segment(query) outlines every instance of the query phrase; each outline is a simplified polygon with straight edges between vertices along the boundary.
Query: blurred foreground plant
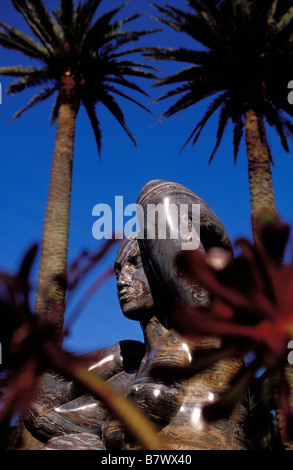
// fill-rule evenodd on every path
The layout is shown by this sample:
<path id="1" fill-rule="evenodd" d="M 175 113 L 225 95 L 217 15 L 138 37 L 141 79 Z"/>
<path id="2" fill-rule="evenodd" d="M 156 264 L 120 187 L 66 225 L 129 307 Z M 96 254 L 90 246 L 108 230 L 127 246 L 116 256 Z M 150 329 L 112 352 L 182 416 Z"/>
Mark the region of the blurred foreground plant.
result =
<path id="1" fill-rule="evenodd" d="M 255 383 L 257 373 L 264 367 L 266 376 L 262 383 L 261 400 L 265 400 L 273 394 L 276 400 L 276 407 L 280 414 L 281 434 L 283 443 L 288 443 L 293 440 L 293 428 L 292 395 L 290 399 L 293 386 L 292 366 L 288 365 L 288 343 L 293 337 L 293 261 L 288 265 L 283 264 L 283 255 L 290 231 L 289 226 L 272 220 L 268 214 L 261 214 L 257 221 L 258 236 L 260 241 L 259 246 L 255 247 L 246 239 L 240 239 L 235 243 L 241 253 L 234 259 L 222 249 L 214 248 L 204 255 L 198 250 L 182 253 L 178 259 L 178 275 L 200 284 L 210 292 L 210 305 L 200 307 L 178 306 L 174 312 L 172 326 L 181 334 L 187 338 L 193 340 L 200 336 L 215 336 L 221 338 L 221 346 L 217 349 L 195 352 L 191 364 L 185 368 L 162 369 L 154 371 L 156 376 L 164 374 L 164 379 L 190 377 L 221 359 L 228 357 L 236 357 L 246 359 L 247 365 L 232 381 L 230 387 L 218 402 L 206 406 L 203 411 L 205 419 L 209 421 L 216 419 L 228 418 L 234 407 L 250 384 Z M 268 383 L 274 392 L 267 392 Z"/>
<path id="2" fill-rule="evenodd" d="M 31 271 L 38 248 L 35 244 L 26 254 L 17 273 L 13 275 L 0 272 L 0 300 L 1 322 L 0 342 L 3 348 L 3 361 L 5 369 L 5 375 L 1 382 L 2 392 L 0 411 L 0 442 L 4 441 L 12 418 L 17 414 L 23 414 L 38 393 L 41 378 L 46 371 L 52 370 L 73 381 L 86 392 L 103 401 L 112 413 L 123 423 L 125 427 L 145 449 L 156 450 L 165 449 L 165 445 L 160 440 L 153 425 L 124 397 L 120 395 L 109 386 L 96 374 L 89 371 L 85 359 L 73 355 L 62 349 L 54 332 L 54 322 L 51 326 L 42 324 L 32 313 L 30 298 L 32 291 L 30 280 Z M 71 266 L 71 283 L 69 287 L 74 288 L 86 273 L 104 256 L 110 245 L 104 246 L 100 252 L 92 256 L 84 252 Z M 93 287 L 96 287 L 111 274 L 108 269 Z M 84 299 L 94 291 L 92 286 Z M 55 314 L 58 318 L 59 314 L 57 310 Z M 85 262 L 83 267 L 81 261 Z"/>

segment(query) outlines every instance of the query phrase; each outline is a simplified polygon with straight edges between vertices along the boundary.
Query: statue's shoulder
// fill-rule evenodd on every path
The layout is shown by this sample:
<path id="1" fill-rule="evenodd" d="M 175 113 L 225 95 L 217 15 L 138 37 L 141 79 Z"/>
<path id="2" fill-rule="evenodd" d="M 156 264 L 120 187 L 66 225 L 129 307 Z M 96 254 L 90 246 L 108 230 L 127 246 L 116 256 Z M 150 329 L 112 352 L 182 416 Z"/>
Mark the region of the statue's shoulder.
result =
<path id="1" fill-rule="evenodd" d="M 145 352 L 145 345 L 139 341 L 133 340 L 122 340 L 108 347 L 98 349 L 90 352 L 83 355 L 83 358 L 88 360 L 89 369 L 94 370 L 107 379 L 122 370 L 129 372 L 137 368 L 140 364 Z"/>

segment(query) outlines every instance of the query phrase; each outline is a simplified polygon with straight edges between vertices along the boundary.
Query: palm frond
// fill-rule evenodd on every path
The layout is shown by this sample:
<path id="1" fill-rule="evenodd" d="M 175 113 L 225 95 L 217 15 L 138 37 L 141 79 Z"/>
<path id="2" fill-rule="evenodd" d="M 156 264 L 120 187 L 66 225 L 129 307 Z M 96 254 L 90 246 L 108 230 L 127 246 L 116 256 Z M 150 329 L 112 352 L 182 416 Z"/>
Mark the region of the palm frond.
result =
<path id="1" fill-rule="evenodd" d="M 162 116 L 169 117 L 182 110 L 192 105 L 196 104 L 200 101 L 210 96 L 215 94 L 214 82 L 213 79 L 203 81 L 199 81 L 187 82 L 185 86 L 187 90 L 184 96 L 182 97 L 164 112 Z M 156 101 L 159 101 L 170 96 L 168 92 L 166 96 L 165 94 Z M 176 94 L 181 94 L 182 90 L 182 86 L 174 90 L 178 93 Z"/>
<path id="2" fill-rule="evenodd" d="M 115 118 L 127 134 L 135 146 L 137 147 L 137 144 L 135 139 L 132 133 L 126 124 L 124 115 L 119 105 L 115 100 L 112 95 L 108 91 L 106 86 L 101 94 L 100 99 L 100 100 L 104 105 L 111 113 Z"/>
<path id="3" fill-rule="evenodd" d="M 207 77 L 205 70 L 201 65 L 197 65 L 185 68 L 175 73 L 164 78 L 158 80 L 158 82 L 154 85 L 155 87 L 168 85 L 173 84 L 180 82 L 194 82 L 197 78 L 200 82 L 204 82 Z"/>
<path id="4" fill-rule="evenodd" d="M 209 160 L 210 164 L 213 159 L 215 155 L 215 154 L 219 147 L 223 137 L 224 131 L 227 125 L 229 120 L 231 117 L 231 105 L 229 101 L 226 101 L 223 105 L 220 113 L 218 125 L 217 136 L 216 143 Z"/>
<path id="5" fill-rule="evenodd" d="M 43 0 L 12 0 L 12 2 L 15 7 L 21 14 L 24 18 L 28 24 L 32 31 L 45 47 L 52 52 L 56 47 L 58 48 L 62 42 L 62 38 L 59 37 L 60 29 L 57 33 L 57 24 L 49 13 L 42 1 Z"/>
<path id="6" fill-rule="evenodd" d="M 265 110 L 265 114 L 269 125 L 275 127 L 277 133 L 280 139 L 281 144 L 285 151 L 289 153 L 289 149 L 288 142 L 285 129 L 288 126 L 285 126 L 284 119 L 280 110 L 277 109 L 269 103 L 268 102 Z"/>
<path id="7" fill-rule="evenodd" d="M 156 79 L 157 77 L 153 74 L 147 70 L 133 66 L 127 66 L 122 64 L 124 63 L 119 63 L 119 61 L 117 61 L 113 66 L 112 68 L 111 66 L 111 62 L 109 68 L 107 72 L 111 74 L 111 69 L 116 71 L 118 76 L 124 75 L 128 76 L 132 76 L 151 79 Z M 139 67 L 143 67 L 142 65 Z"/>
<path id="8" fill-rule="evenodd" d="M 150 65 L 145 64 L 140 62 L 136 62 L 131 60 L 118 60 L 117 63 L 120 70 L 124 67 L 128 68 L 129 67 L 134 69 L 143 71 L 144 70 L 150 70 L 159 72 L 159 69 L 156 68 Z M 156 77 L 155 76 L 151 74 L 148 78 L 150 78 L 155 79 Z M 109 61 L 111 64 L 112 60 L 112 56 L 109 57 Z M 131 52 L 132 51 L 127 51 L 127 54 Z M 119 55 L 116 56 L 119 57 Z"/>
<path id="9" fill-rule="evenodd" d="M 245 18 L 248 21 L 251 16 L 251 2 L 250 2 L 247 0 L 237 0 L 234 2 L 232 2 L 232 4 L 234 11 L 235 18 L 237 18 L 237 16 L 241 18 Z"/>
<path id="10" fill-rule="evenodd" d="M 155 117 L 153 113 L 145 106 L 141 103 L 136 100 L 115 87 L 111 86 L 112 85 L 107 85 L 107 90 L 120 96 L 130 101 L 143 109 L 154 117 Z M 128 85 L 122 84 L 125 86 L 127 86 Z M 127 87 L 131 88 L 131 86 L 129 86 Z"/>
<path id="11" fill-rule="evenodd" d="M 100 31 L 97 31 L 91 36 L 88 35 L 83 45 L 83 49 L 85 50 L 91 45 L 94 51 L 98 52 L 103 49 L 103 53 L 109 54 L 131 42 L 137 41 L 142 37 L 146 35 L 155 33 L 161 30 L 156 29 L 145 31 L 124 31 L 117 29 L 113 28 L 106 33 L 102 35 Z"/>
<path id="12" fill-rule="evenodd" d="M 199 15 L 194 15 L 190 13 L 182 11 L 173 7 L 168 6 L 164 8 L 157 5 L 153 5 L 158 11 L 166 16 L 167 18 L 159 17 L 155 17 L 156 20 L 172 28 L 176 31 L 188 34 L 192 38 L 199 42 L 207 48 L 216 50 L 221 42 L 221 38 L 217 32 L 213 30 L 203 17 Z M 171 20 L 167 19 L 171 17 Z"/>
<path id="13" fill-rule="evenodd" d="M 29 73 L 25 75 L 23 75 L 21 79 L 18 79 L 13 82 L 8 86 L 7 91 L 8 94 L 13 95 L 21 92 L 26 89 L 41 85 L 42 85 L 48 81 L 49 81 L 48 76 L 47 78 L 46 70 L 40 69 L 36 69 L 36 70 Z"/>
<path id="14" fill-rule="evenodd" d="M 144 16 L 144 13 L 140 13 L 138 14 L 134 14 L 129 17 L 117 21 L 108 25 L 108 29 L 106 29 L 106 33 L 104 35 L 107 42 L 119 39 L 124 37 L 125 41 L 125 35 L 129 36 L 129 40 L 136 41 L 142 37 L 146 35 L 151 34 L 162 31 L 162 29 L 143 30 L 139 31 L 135 31 L 131 30 L 129 31 L 125 31 L 122 29 L 124 25 L 130 22 L 138 19 Z M 103 28 L 100 28 L 100 32 L 104 30 Z"/>
<path id="15" fill-rule="evenodd" d="M 34 67 L 13 66 L 8 66 L 10 67 L 0 67 L 0 75 L 6 76 L 10 76 L 15 77 L 19 76 L 23 77 L 24 76 L 28 76 L 37 73 L 41 70 Z"/>
<path id="16" fill-rule="evenodd" d="M 177 87 L 174 89 L 169 90 L 168 92 L 161 96 L 157 98 L 156 98 L 155 102 L 157 103 L 168 98 L 188 92 L 192 89 L 192 84 L 189 82 L 185 83 L 184 83 L 178 87 Z"/>
<path id="17" fill-rule="evenodd" d="M 110 53 L 109 51 L 107 56 L 109 60 L 110 60 L 122 57 L 129 54 L 142 53 L 144 50 L 144 48 L 140 46 L 135 46 L 137 47 L 133 47 L 130 49 L 117 51 L 119 52 Z M 152 66 L 151 66 L 153 69 L 159 71 L 156 67 Z M 154 30 L 150 32 L 158 32 L 158 30 Z M 145 63 L 144 66 L 146 66 Z"/>
<path id="18" fill-rule="evenodd" d="M 52 110 L 50 121 L 51 126 L 57 121 L 58 117 L 59 110 L 60 106 L 60 98 L 58 93 L 54 103 Z"/>
<path id="19" fill-rule="evenodd" d="M 15 120 L 19 118 L 24 112 L 36 105 L 44 101 L 50 97 L 57 91 L 57 87 L 54 87 L 50 88 L 46 88 L 32 98 L 27 105 L 15 114 L 12 119 Z"/>
<path id="20" fill-rule="evenodd" d="M 137 84 L 133 82 L 131 82 L 123 77 L 108 77 L 107 80 L 110 83 L 115 83 L 122 86 L 133 90 L 137 92 L 142 94 L 147 97 L 150 98 L 149 94 L 144 90 Z"/>
<path id="21" fill-rule="evenodd" d="M 48 56 L 48 50 L 37 43 L 34 40 L 17 29 L 2 22 L 0 22 L 0 25 L 4 31 L 0 31 L 0 45 L 8 49 L 15 50 L 21 52 L 26 55 L 32 58 L 45 60 Z"/>
<path id="22" fill-rule="evenodd" d="M 60 6 L 61 7 L 56 9 L 53 13 L 59 25 L 65 32 L 67 37 L 71 34 L 72 26 L 73 28 L 74 6 L 74 0 L 61 0 Z"/>
<path id="23" fill-rule="evenodd" d="M 163 113 L 164 118 L 165 117 L 169 117 L 175 114 L 179 111 L 181 112 L 194 104 L 194 100 L 193 91 L 191 91 L 187 93 L 177 101 Z"/>
<path id="24" fill-rule="evenodd" d="M 292 27 L 293 19 L 293 6 L 287 10 L 279 20 L 275 27 L 277 31 L 282 31 L 282 32 L 286 29 L 284 28 Z"/>
<path id="25" fill-rule="evenodd" d="M 187 0 L 187 2 L 192 9 L 194 10 L 195 14 L 201 15 L 209 25 L 209 26 L 215 30 L 217 30 L 221 23 L 220 11 L 217 6 L 217 2 L 213 0 L 200 1 L 194 0 Z"/>
<path id="26" fill-rule="evenodd" d="M 196 64 L 206 64 L 210 59 L 210 51 L 196 51 L 191 49 L 181 48 L 177 49 L 160 47 L 156 48 L 157 47 L 146 47 L 141 49 L 143 53 L 144 51 L 144 56 L 149 57 L 153 60 L 167 60 L 181 62 Z"/>
<path id="27" fill-rule="evenodd" d="M 119 28 L 120 24 L 116 22 L 113 26 L 110 22 L 116 14 L 126 6 L 127 2 L 124 2 L 122 5 L 112 10 L 105 13 L 100 17 L 96 21 L 89 30 L 85 30 L 86 34 L 82 41 L 84 49 L 88 48 L 89 44 L 93 44 L 96 43 L 95 50 L 97 50 L 105 41 L 108 36 L 110 38 L 106 40 L 111 40 L 111 33 L 116 33 Z"/>
<path id="28" fill-rule="evenodd" d="M 205 125 L 208 121 L 210 118 L 225 101 L 228 97 L 228 92 L 226 91 L 215 99 L 215 101 L 214 99 L 210 105 L 209 105 L 207 110 L 202 118 L 195 127 L 185 143 L 184 144 L 180 151 L 181 152 L 189 142 L 193 139 L 192 145 L 196 145 L 195 144 L 199 137 Z"/>
<path id="29" fill-rule="evenodd" d="M 171 5 L 160 6 L 156 4 L 152 4 L 152 6 L 156 9 L 162 14 L 166 16 L 168 18 L 170 18 L 178 23 L 178 26 L 182 21 L 187 19 L 189 15 L 189 13 L 181 10 L 177 8 L 170 6 Z M 163 18 L 155 18 L 161 20 L 165 20 L 164 16 Z"/>
<path id="30" fill-rule="evenodd" d="M 236 163 L 238 154 L 239 152 L 240 143 L 242 138 L 244 126 L 244 125 L 241 114 L 240 116 L 239 114 L 234 122 L 233 135 L 233 147 L 234 163 Z"/>
<path id="31" fill-rule="evenodd" d="M 267 22 L 269 26 L 272 26 L 275 21 L 275 16 L 277 8 L 278 0 L 271 0 L 269 7 L 268 5 L 267 16 Z"/>
<path id="32" fill-rule="evenodd" d="M 90 100 L 86 101 L 83 101 L 85 108 L 91 124 L 94 134 L 98 150 L 99 158 L 101 154 L 102 139 L 102 136 L 100 127 L 100 123 L 97 116 L 95 105 L 95 103 Z"/>
<path id="33" fill-rule="evenodd" d="M 101 2 L 101 0 L 87 0 L 84 4 L 80 5 L 79 5 L 76 17 L 77 19 L 77 25 L 78 29 L 85 31 L 85 32 L 89 30 L 91 24 L 98 8 Z"/>
<path id="34" fill-rule="evenodd" d="M 134 21 L 145 16 L 147 14 L 143 13 L 135 13 L 128 17 L 126 17 L 120 20 L 118 20 L 114 23 L 111 24 L 112 29 L 122 31 L 122 27 L 126 24 L 130 22 Z M 127 1 L 126 3 L 128 3 Z"/>
<path id="35" fill-rule="evenodd" d="M 182 97 L 167 109 L 163 114 L 164 117 L 169 117 L 177 113 L 187 109 L 187 108 L 196 104 L 200 101 L 214 94 L 214 91 L 208 88 L 205 91 L 197 89 L 196 92 L 192 87 L 191 89 L 188 93 L 187 91 L 183 97 Z"/>
<path id="36" fill-rule="evenodd" d="M 293 139 L 293 123 L 289 120 L 285 118 L 284 117 L 283 124 L 289 138 Z"/>

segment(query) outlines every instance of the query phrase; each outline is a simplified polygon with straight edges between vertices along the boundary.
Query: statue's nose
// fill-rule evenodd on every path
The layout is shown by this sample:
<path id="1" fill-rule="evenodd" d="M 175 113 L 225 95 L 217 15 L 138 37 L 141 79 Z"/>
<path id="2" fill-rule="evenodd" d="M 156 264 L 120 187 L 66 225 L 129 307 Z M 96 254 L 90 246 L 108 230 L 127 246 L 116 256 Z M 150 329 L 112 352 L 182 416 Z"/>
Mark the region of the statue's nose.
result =
<path id="1" fill-rule="evenodd" d="M 125 271 L 121 271 L 121 272 L 117 281 L 117 287 L 118 291 L 120 291 L 125 287 L 130 285 L 129 282 L 130 281 L 129 277 Z"/>
<path id="2" fill-rule="evenodd" d="M 124 282 L 118 282 L 117 284 L 117 288 L 118 292 L 122 291 L 123 289 L 126 285 L 126 283 Z"/>

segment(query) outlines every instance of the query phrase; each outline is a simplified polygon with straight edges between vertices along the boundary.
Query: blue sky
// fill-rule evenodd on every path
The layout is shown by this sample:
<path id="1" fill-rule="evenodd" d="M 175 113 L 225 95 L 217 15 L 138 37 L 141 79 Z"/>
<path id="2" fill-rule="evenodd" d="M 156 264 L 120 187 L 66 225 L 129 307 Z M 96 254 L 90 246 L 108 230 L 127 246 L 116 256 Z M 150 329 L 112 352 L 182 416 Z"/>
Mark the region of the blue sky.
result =
<path id="1" fill-rule="evenodd" d="M 239 236 L 251 237 L 249 197 L 245 148 L 243 141 L 236 166 L 233 162 L 231 134 L 229 128 L 212 164 L 208 166 L 208 160 L 215 141 L 216 115 L 209 123 L 195 147 L 189 146 L 179 155 L 179 151 L 206 106 L 204 102 L 181 114 L 163 121 L 157 121 L 135 105 L 118 98 L 129 126 L 135 135 L 140 150 L 135 148 L 127 136 L 114 119 L 101 105 L 98 109 L 103 135 L 102 161 L 99 160 L 93 134 L 88 120 L 82 108 L 78 116 L 74 160 L 69 251 L 69 259 L 73 259 L 82 249 L 97 250 L 104 242 L 95 240 L 92 235 L 92 225 L 96 219 L 91 215 L 94 205 L 104 203 L 114 207 L 115 196 L 123 196 L 125 205 L 136 202 L 137 194 L 150 179 L 165 179 L 181 183 L 193 190 L 209 204 L 223 221 L 232 241 Z M 39 105 L 26 113 L 18 120 L 11 122 L 11 118 L 35 93 L 35 89 L 15 96 L 6 95 L 5 90 L 11 80 L 0 76 L 2 87 L 2 103 L 0 107 L 1 170 L 0 175 L 0 212 L 1 222 L 0 268 L 13 273 L 25 251 L 33 242 L 41 240 L 47 197 L 56 126 L 50 127 L 52 100 Z M 123 339 L 142 339 L 139 324 L 123 317 L 117 300 L 115 279 L 111 278 L 90 301 L 80 317 L 75 321 L 64 344 L 67 349 L 82 352 L 109 345 Z M 279 145 L 278 137 L 269 131 L 269 136 L 274 158 L 273 177 L 277 207 L 283 220 L 293 224 L 293 193 L 292 188 L 293 160 L 291 154 L 286 154 Z M 146 16 L 130 25 L 134 28 L 157 28 L 158 24 L 150 15 L 155 13 L 148 0 L 132 0 L 123 11 L 122 15 L 127 16 L 135 11 L 147 12 Z M 141 44 L 174 47 L 194 45 L 186 37 L 165 28 L 164 32 L 145 37 Z M 23 20 L 15 11 L 10 0 L 1 3 L 1 20 L 29 32 Z M 0 66 L 30 63 L 22 55 L 0 48 Z M 89 283 L 115 260 L 117 245 L 105 260 L 92 274 Z M 158 97 L 164 90 L 151 88 L 151 83 L 142 79 L 140 83 L 153 98 Z M 121 4 L 120 0 L 103 0 L 100 11 L 111 9 Z M 150 105 L 153 113 L 159 116 L 171 101 Z M 174 70 L 174 64 L 154 63 L 166 74 Z M 60 3 L 55 0 L 45 0 L 46 4 L 50 10 Z M 167 2 L 182 7 L 184 2 L 176 0 Z M 153 100 L 140 98 L 145 105 Z M 163 5 L 165 1 L 157 0 L 158 4 Z M 37 265 L 33 276 L 36 281 Z M 80 299 L 83 289 L 75 298 Z M 72 311 L 69 304 L 68 315 Z"/>

